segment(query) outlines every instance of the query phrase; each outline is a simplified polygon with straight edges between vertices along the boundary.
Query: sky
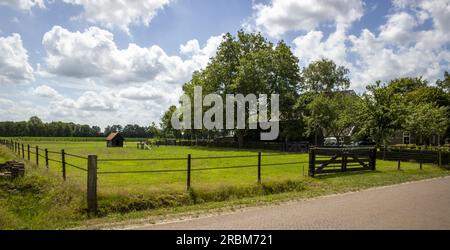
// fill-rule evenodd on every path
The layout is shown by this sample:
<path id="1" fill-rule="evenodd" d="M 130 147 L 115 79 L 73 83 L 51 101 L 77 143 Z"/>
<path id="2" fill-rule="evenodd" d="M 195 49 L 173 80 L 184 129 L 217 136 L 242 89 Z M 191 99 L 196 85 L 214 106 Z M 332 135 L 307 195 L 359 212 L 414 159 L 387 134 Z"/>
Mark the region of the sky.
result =
<path id="1" fill-rule="evenodd" d="M 193 72 L 204 68 L 215 53 L 223 34 L 227 32 L 234 34 L 241 29 L 250 32 L 260 32 L 272 42 L 284 40 L 298 58 L 301 68 L 320 58 L 331 59 L 350 70 L 351 88 L 360 93 L 364 91 L 366 86 L 378 80 L 385 82 L 398 77 L 422 77 L 432 83 L 442 78 L 445 71 L 450 69 L 450 0 L 365 0 L 247 0 L 4 0 L 0 0 L 0 121 L 11 120 L 15 121 L 26 120 L 35 115 L 46 121 L 67 121 L 104 127 L 110 124 L 131 124 L 148 125 L 152 122 L 159 123 L 161 115 L 171 105 L 176 104 L 181 94 L 181 86 L 189 80 Z"/>

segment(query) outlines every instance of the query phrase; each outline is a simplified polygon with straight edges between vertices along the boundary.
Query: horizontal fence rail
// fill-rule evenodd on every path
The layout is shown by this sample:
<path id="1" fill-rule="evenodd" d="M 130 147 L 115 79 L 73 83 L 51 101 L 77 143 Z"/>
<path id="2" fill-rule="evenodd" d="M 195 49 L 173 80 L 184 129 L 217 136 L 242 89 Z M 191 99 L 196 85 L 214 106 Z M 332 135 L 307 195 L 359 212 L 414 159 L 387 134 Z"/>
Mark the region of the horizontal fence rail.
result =
<path id="1" fill-rule="evenodd" d="M 186 174 L 186 188 L 190 191 L 192 177 L 196 178 L 194 172 L 239 169 L 255 169 L 255 178 L 258 184 L 262 183 L 262 171 L 264 167 L 281 167 L 294 165 L 299 167 L 299 174 L 305 175 L 304 168 L 309 166 L 308 172 L 310 176 L 321 173 L 329 173 L 365 170 L 375 170 L 376 159 L 398 161 L 397 169 L 401 168 L 400 161 L 415 161 L 419 163 L 422 170 L 422 163 L 432 163 L 441 166 L 449 163 L 450 153 L 438 151 L 427 151 L 398 149 L 390 150 L 360 147 L 352 148 L 309 148 L 309 161 L 277 159 L 287 156 L 296 156 L 300 151 L 292 150 L 283 150 L 284 152 L 272 152 L 264 153 L 258 152 L 246 154 L 199 156 L 188 154 L 184 157 L 125 158 L 99 158 L 95 155 L 84 156 L 65 152 L 63 149 L 59 151 L 52 150 L 36 145 L 25 144 L 17 141 L 0 139 L 0 144 L 4 145 L 23 159 L 33 163 L 38 167 L 42 165 L 49 168 L 49 162 L 60 164 L 63 181 L 67 176 L 66 167 L 79 170 L 87 174 L 87 206 L 90 213 L 97 213 L 97 175 L 143 174 L 172 173 Z M 216 159 L 244 159 L 242 165 L 214 166 L 209 166 L 207 161 L 206 166 L 196 167 L 194 163 L 201 161 L 215 160 Z M 128 169 L 114 170 L 113 162 L 140 162 L 144 163 L 132 167 L 137 169 Z M 171 169 L 145 169 L 155 162 L 171 162 L 175 162 Z M 263 144 L 272 147 L 267 150 L 283 146 L 279 143 Z M 303 150 L 305 144 L 299 143 L 290 146 Z M 181 142 L 174 145 L 185 145 L 192 144 L 192 142 Z M 83 165 L 78 161 L 74 162 L 75 159 L 86 161 Z M 281 162 L 270 162 L 271 157 Z M 99 162 L 105 165 L 98 167 Z"/>
<path id="2" fill-rule="evenodd" d="M 162 145 L 167 146 L 195 146 L 208 147 L 231 148 L 259 149 L 262 150 L 274 150 L 288 152 L 306 153 L 309 149 L 309 143 L 307 142 L 247 142 L 240 146 L 239 143 L 234 141 L 222 141 L 200 140 L 185 140 L 165 139 L 161 139 L 151 143 L 151 144 L 147 146 L 158 146 Z M 137 143 L 137 149 L 145 149 L 144 143 Z"/>
<path id="3" fill-rule="evenodd" d="M 32 161 L 31 155 L 35 156 L 34 160 L 37 167 L 40 165 L 40 159 L 43 159 L 43 162 L 48 169 L 49 165 L 49 162 L 52 162 L 61 164 L 62 177 L 65 181 L 66 176 L 66 172 L 65 167 L 69 166 L 80 170 L 87 171 L 87 169 L 76 165 L 67 161 L 65 156 L 68 156 L 87 160 L 87 158 L 79 155 L 66 153 L 64 150 L 58 151 L 53 151 L 46 148 L 41 147 L 37 145 L 23 144 L 25 143 L 9 140 L 4 140 L 0 140 L 0 144 L 7 146 L 11 150 L 16 153 L 20 157 L 25 160 Z M 57 159 L 58 155 L 60 157 Z"/>

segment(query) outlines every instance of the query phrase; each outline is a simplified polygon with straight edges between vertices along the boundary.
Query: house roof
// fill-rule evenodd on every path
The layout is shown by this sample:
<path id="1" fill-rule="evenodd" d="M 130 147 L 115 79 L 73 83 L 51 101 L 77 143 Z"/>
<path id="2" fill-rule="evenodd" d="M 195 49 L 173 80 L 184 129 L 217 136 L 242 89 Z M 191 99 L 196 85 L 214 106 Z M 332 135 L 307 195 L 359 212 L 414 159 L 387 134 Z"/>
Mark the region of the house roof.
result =
<path id="1" fill-rule="evenodd" d="M 112 140 L 117 136 L 120 135 L 119 132 L 113 132 L 109 134 L 106 139 L 107 141 Z"/>

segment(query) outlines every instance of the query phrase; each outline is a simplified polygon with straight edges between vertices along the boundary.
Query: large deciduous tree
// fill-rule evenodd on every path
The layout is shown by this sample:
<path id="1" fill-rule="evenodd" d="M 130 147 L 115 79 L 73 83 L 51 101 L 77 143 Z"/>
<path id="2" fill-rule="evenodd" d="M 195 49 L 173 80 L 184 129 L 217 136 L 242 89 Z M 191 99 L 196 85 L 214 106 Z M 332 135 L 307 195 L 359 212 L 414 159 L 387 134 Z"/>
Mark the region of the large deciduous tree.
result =
<path id="1" fill-rule="evenodd" d="M 298 58 L 294 56 L 289 47 L 282 41 L 275 45 L 270 42 L 258 33 L 246 33 L 240 30 L 235 37 L 228 33 L 223 38 L 223 42 L 219 45 L 217 53 L 211 60 L 205 69 L 194 73 L 192 79 L 183 86 L 184 93 L 193 98 L 193 90 L 195 86 L 201 86 L 203 89 L 203 95 L 213 93 L 221 95 L 224 101 L 227 94 L 242 94 L 245 96 L 248 94 L 268 94 L 270 104 L 270 94 L 280 94 L 280 120 L 298 119 L 298 115 L 294 111 L 293 107 L 298 96 L 300 77 L 298 62 Z M 235 130 L 240 146 L 243 144 L 247 129 L 243 130 Z M 246 129 L 249 123 L 248 107 L 246 109 Z M 289 136 L 289 132 L 283 135 Z M 223 112 L 228 112 L 225 108 Z"/>
<path id="2" fill-rule="evenodd" d="M 363 97 L 363 104 L 359 110 L 358 108 L 359 113 L 357 121 L 359 124 L 359 136 L 364 137 L 368 136 L 379 146 L 386 145 L 388 137 L 392 135 L 395 130 L 401 128 L 405 112 L 404 111 L 404 107 L 401 103 L 401 99 L 399 95 L 395 93 L 394 89 L 388 87 L 383 85 L 378 81 L 376 84 L 367 86 L 367 90 Z"/>
<path id="3" fill-rule="evenodd" d="M 316 135 L 320 132 L 324 135 L 339 138 L 350 136 L 356 125 L 357 114 L 357 110 L 360 106 L 361 99 L 353 92 L 337 92 L 330 94 L 323 93 L 316 95 L 314 99 L 306 106 L 309 114 L 306 118 L 307 130 L 307 135 Z M 315 143 L 317 146 L 317 139 L 315 139 Z"/>
<path id="4" fill-rule="evenodd" d="M 338 66 L 334 61 L 323 58 L 323 59 L 313 62 L 303 69 L 302 74 L 303 83 L 303 87 L 305 91 L 318 92 L 327 92 L 340 91 L 348 89 L 350 85 L 350 81 L 348 76 L 349 70 L 343 66 Z"/>
<path id="5" fill-rule="evenodd" d="M 444 135 L 449 125 L 449 120 L 447 115 L 448 109 L 447 107 L 438 107 L 437 105 L 430 103 L 426 103 L 419 105 L 411 105 L 407 108 L 409 112 L 405 119 L 404 128 L 408 131 L 414 131 L 418 135 L 425 138 L 429 137 L 433 135 L 437 135 L 440 137 Z"/>

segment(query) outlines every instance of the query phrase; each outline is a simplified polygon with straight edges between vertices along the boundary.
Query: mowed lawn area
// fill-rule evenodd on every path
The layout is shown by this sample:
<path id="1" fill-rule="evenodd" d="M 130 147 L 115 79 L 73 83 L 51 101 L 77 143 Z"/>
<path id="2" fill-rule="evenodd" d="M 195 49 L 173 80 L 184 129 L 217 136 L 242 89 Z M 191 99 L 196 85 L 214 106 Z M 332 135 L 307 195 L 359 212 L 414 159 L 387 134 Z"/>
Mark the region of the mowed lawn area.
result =
<path id="1" fill-rule="evenodd" d="M 130 173 L 110 174 L 116 172 L 166 170 L 187 170 L 187 156 L 191 153 L 191 184 L 193 188 L 213 190 L 227 186 L 239 187 L 252 186 L 257 182 L 257 176 L 258 150 L 238 150 L 223 148 L 189 147 L 173 146 L 160 146 L 145 150 L 137 149 L 135 142 L 128 143 L 122 148 L 107 148 L 105 142 L 71 142 L 49 141 L 25 141 L 25 145 L 29 144 L 35 152 L 35 144 L 41 149 L 47 148 L 50 152 L 48 158 L 60 161 L 61 157 L 60 150 L 64 149 L 66 153 L 87 157 L 87 155 L 98 155 L 98 193 L 113 193 L 117 194 L 159 192 L 177 192 L 186 190 L 187 176 L 186 171 L 178 172 Z M 302 179 L 307 173 L 308 154 L 290 154 L 271 151 L 262 151 L 262 182 L 271 182 Z M 84 185 L 86 178 L 86 173 L 68 165 L 66 169 L 67 180 L 78 182 Z M 66 162 L 82 168 L 87 168 L 87 160 L 66 155 Z M 49 168 L 52 172 L 61 175 L 61 162 L 49 161 Z M 198 169 L 222 167 L 238 167 L 243 166 L 245 168 L 237 168 L 214 170 L 200 170 Z M 39 157 L 40 168 L 44 167 L 45 158 Z M 230 157 L 237 156 L 232 158 L 196 159 L 208 157 Z M 31 154 L 31 162 L 35 163 L 35 155 Z M 100 174 L 107 171 L 109 174 Z M 39 153 L 44 155 L 43 151 Z"/>
<path id="2" fill-rule="evenodd" d="M 200 211 L 238 205 L 252 205 L 294 199 L 301 199 L 336 193 L 340 193 L 374 187 L 449 175 L 450 171 L 432 165 L 424 164 L 421 171 L 417 162 L 402 162 L 401 170 L 397 170 L 397 162 L 393 162 L 377 160 L 377 170 L 318 175 L 313 178 L 307 176 L 308 166 L 308 154 L 292 154 L 273 151 L 262 151 L 261 186 L 257 182 L 257 174 L 258 150 L 242 150 L 222 148 L 162 146 L 147 150 L 136 149 L 136 142 L 127 142 L 124 148 L 107 148 L 105 142 L 80 142 L 55 140 L 47 141 L 41 140 L 37 141 L 24 141 L 25 147 L 38 145 L 42 149 L 46 148 L 52 152 L 59 152 L 62 148 L 67 153 L 85 157 L 90 154 L 98 155 L 98 188 L 99 216 L 114 219 L 140 217 L 132 212 L 145 210 L 143 214 L 164 215 L 186 211 Z M 27 173 L 25 177 L 15 181 L 0 180 L 0 228 L 40 229 L 45 228 L 66 228 L 84 224 L 89 219 L 85 213 L 86 203 L 86 188 L 87 172 L 67 165 L 67 182 L 62 181 L 60 154 L 50 153 L 49 157 L 57 161 L 49 161 L 49 170 L 45 168 L 45 158 L 39 157 L 39 167 L 35 167 L 35 155 L 31 154 L 31 160 L 27 166 Z M 191 191 L 186 191 L 186 172 L 101 174 L 103 172 L 118 172 L 164 170 L 186 170 L 188 153 L 192 158 Z M 87 169 L 87 160 L 66 155 L 66 163 Z M 0 163 L 15 157 L 5 146 L 0 146 Z M 250 166 L 245 168 L 202 170 L 197 169 L 237 166 Z M 160 159 L 163 158 L 180 158 L 180 160 L 157 160 L 141 161 L 133 159 Z M 240 156 L 228 158 L 197 159 L 207 157 L 229 157 Z M 113 159 L 126 159 L 118 161 Z"/>
<path id="3" fill-rule="evenodd" d="M 186 191 L 187 172 L 172 172 L 105 174 L 99 173 L 158 170 L 185 170 L 187 166 L 187 155 L 191 153 L 192 161 L 191 185 L 193 189 L 206 192 L 214 192 L 229 188 L 239 188 L 254 187 L 257 183 L 257 159 L 258 150 L 242 150 L 223 148 L 166 146 L 155 147 L 149 150 L 136 149 L 136 142 L 127 142 L 123 148 L 107 148 L 105 142 L 73 142 L 51 141 L 24 141 L 24 144 L 37 145 L 41 148 L 46 148 L 50 151 L 59 152 L 63 148 L 66 153 L 84 156 L 91 154 L 98 155 L 98 189 L 99 195 L 145 195 L 159 193 L 177 193 Z M 263 184 L 269 184 L 284 183 L 289 181 L 307 183 L 309 185 L 335 189 L 331 191 L 340 192 L 339 188 L 350 189 L 356 189 L 448 175 L 450 172 L 433 165 L 423 165 L 423 170 L 419 170 L 419 164 L 411 162 L 401 164 L 401 171 L 397 171 L 397 162 L 393 162 L 377 160 L 377 170 L 323 175 L 315 178 L 307 177 L 308 165 L 308 154 L 281 153 L 276 151 L 262 151 L 262 165 L 261 178 Z M 67 166 L 67 180 L 79 184 L 80 188 L 84 189 L 86 185 L 86 172 Z M 87 169 L 87 160 L 66 155 L 66 162 Z M 50 161 L 50 169 L 56 176 L 61 174 L 61 163 Z M 220 167 L 234 167 L 236 166 L 250 166 L 245 168 L 237 168 L 199 171 L 198 169 Z M 133 160 L 136 159 L 157 159 L 159 158 L 181 158 L 177 160 Z M 237 158 L 196 159 L 206 157 L 222 157 L 241 156 Z M 60 154 L 49 153 L 49 158 L 60 160 Z M 44 159 L 40 156 L 40 168 L 43 168 Z M 31 155 L 33 163 L 35 155 Z"/>

